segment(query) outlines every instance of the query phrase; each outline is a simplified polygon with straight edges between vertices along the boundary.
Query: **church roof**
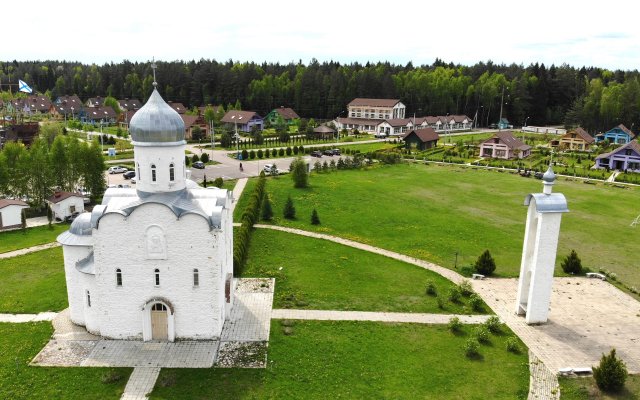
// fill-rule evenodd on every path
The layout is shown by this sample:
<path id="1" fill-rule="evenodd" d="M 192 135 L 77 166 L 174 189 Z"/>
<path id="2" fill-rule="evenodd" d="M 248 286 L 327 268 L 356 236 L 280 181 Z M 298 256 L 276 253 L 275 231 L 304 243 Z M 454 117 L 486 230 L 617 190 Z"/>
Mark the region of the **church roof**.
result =
<path id="1" fill-rule="evenodd" d="M 129 129 L 132 140 L 136 145 L 161 145 L 183 143 L 185 139 L 185 129 L 183 120 L 177 112 L 164 101 L 156 89 L 153 92 L 143 107 L 139 109 L 131 119 Z"/>

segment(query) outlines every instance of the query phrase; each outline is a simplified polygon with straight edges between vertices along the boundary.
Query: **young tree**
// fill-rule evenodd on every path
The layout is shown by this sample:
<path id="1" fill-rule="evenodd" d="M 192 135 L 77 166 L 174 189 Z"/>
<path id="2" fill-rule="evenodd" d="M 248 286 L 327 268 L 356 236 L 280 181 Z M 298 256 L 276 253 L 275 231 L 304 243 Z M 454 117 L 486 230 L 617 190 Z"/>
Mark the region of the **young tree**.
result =
<path id="1" fill-rule="evenodd" d="M 200 161 L 199 156 L 197 154 L 193 154 L 191 158 L 191 162 L 194 163 L 198 161 Z"/>
<path id="2" fill-rule="evenodd" d="M 273 212 L 270 198 L 269 198 L 268 194 L 266 194 L 263 201 L 262 205 L 261 214 L 261 219 L 264 221 L 271 221 L 273 217 Z"/>
<path id="3" fill-rule="evenodd" d="M 295 208 L 292 201 L 291 196 L 288 196 L 287 200 L 284 207 L 283 214 L 284 218 L 293 220 L 294 218 L 295 220 Z"/>
<path id="4" fill-rule="evenodd" d="M 495 262 L 488 249 L 487 248 L 480 256 L 475 263 L 474 267 L 479 274 L 487 275 L 491 275 L 495 270 L 496 266 Z"/>
<path id="5" fill-rule="evenodd" d="M 191 131 L 192 133 L 192 139 L 195 140 L 201 140 L 203 137 L 202 128 L 201 130 L 200 126 L 197 125 L 193 127 Z"/>
<path id="6" fill-rule="evenodd" d="M 188 155 L 185 155 L 185 164 L 186 166 L 190 166 L 191 162 L 191 160 Z"/>
<path id="7" fill-rule="evenodd" d="M 582 272 L 582 268 L 581 261 L 577 254 L 575 250 L 572 250 L 570 254 L 562 261 L 561 266 L 563 271 L 568 274 L 579 274 Z"/>
<path id="8" fill-rule="evenodd" d="M 320 224 L 320 220 L 316 209 L 314 208 L 312 212 L 311 219 L 311 224 L 314 225 L 318 225 Z"/>
<path id="9" fill-rule="evenodd" d="M 209 157 L 208 153 L 205 152 L 201 154 L 200 159 L 203 163 L 205 163 L 209 162 Z"/>
<path id="10" fill-rule="evenodd" d="M 304 160 L 300 156 L 291 163 L 290 170 L 294 184 L 294 188 L 304 188 L 308 187 L 308 183 L 307 166 Z"/>
<path id="11" fill-rule="evenodd" d="M 605 392 L 619 392 L 624 386 L 628 374 L 626 366 L 624 362 L 616 357 L 616 350 L 612 349 L 609 355 L 603 354 L 598 366 L 592 368 L 594 378 L 598 387 Z"/>
<path id="12" fill-rule="evenodd" d="M 105 178 L 104 174 L 105 166 L 104 156 L 97 141 L 93 141 L 92 145 L 85 144 L 80 148 L 81 156 L 84 160 L 84 167 L 82 173 L 82 179 L 86 188 L 90 191 L 92 199 L 95 200 L 101 198 L 105 189 Z"/>

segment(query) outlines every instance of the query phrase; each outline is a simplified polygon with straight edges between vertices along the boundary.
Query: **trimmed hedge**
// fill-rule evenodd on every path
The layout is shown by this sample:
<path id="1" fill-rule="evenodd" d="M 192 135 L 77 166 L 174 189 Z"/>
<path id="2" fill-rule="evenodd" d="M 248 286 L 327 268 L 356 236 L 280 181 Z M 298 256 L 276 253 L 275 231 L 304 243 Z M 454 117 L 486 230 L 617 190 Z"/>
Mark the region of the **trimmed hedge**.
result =
<path id="1" fill-rule="evenodd" d="M 242 274 L 253 230 L 253 225 L 259 221 L 262 204 L 265 193 L 266 178 L 264 172 L 261 172 L 256 185 L 249 201 L 241 216 L 241 225 L 238 229 L 238 233 L 234 241 L 234 253 L 233 257 L 234 267 L 234 275 L 239 276 Z"/>

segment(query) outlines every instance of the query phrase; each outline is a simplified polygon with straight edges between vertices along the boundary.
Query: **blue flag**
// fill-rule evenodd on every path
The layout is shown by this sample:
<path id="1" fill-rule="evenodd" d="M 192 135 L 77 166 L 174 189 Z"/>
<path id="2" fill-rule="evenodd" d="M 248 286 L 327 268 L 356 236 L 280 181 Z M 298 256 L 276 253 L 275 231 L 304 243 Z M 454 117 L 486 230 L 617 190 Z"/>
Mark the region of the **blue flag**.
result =
<path id="1" fill-rule="evenodd" d="M 19 80 L 19 91 L 27 93 L 32 93 L 32 89 L 24 82 L 25 81 Z"/>

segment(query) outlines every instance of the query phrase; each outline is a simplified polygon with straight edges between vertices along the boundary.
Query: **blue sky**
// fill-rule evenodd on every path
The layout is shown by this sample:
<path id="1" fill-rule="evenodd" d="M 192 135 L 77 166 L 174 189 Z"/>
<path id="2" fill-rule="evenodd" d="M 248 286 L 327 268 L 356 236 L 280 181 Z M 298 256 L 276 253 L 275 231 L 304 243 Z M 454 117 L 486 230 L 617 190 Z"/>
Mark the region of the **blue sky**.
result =
<path id="1" fill-rule="evenodd" d="M 345 62 L 388 61 L 394 63 L 431 64 L 435 58 L 468 65 L 489 60 L 499 63 L 523 63 L 568 64 L 576 66 L 596 66 L 611 69 L 638 69 L 640 62 L 640 31 L 636 23 L 640 8 L 637 2 L 615 0 L 599 3 L 554 0 L 520 1 L 482 1 L 460 0 L 455 2 L 411 1 L 398 2 L 386 1 L 262 1 L 222 2 L 193 0 L 188 2 L 113 0 L 105 2 L 72 0 L 58 2 L 37 0 L 27 3 L 13 1 L 2 5 L 2 13 L 13 17 L 3 19 L 4 40 L 0 48 L 0 60 L 26 60 L 61 59 L 95 63 L 149 60 L 153 57 L 166 61 L 177 60 L 206 59 L 287 63 L 291 61 L 308 63 L 312 58 Z"/>

